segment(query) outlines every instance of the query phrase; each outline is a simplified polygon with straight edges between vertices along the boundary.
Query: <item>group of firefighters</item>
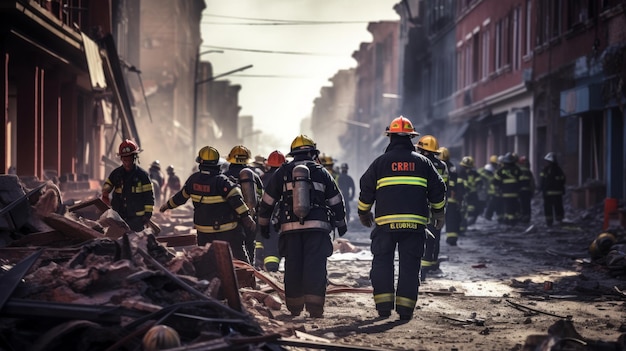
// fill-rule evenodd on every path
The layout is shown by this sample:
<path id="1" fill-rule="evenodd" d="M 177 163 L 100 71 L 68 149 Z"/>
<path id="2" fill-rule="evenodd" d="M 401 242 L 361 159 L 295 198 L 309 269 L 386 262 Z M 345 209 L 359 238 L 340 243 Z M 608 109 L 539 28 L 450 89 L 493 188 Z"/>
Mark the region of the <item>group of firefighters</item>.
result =
<path id="1" fill-rule="evenodd" d="M 169 165 L 167 182 L 160 171 L 160 161 L 154 161 L 149 171 L 142 169 L 136 162 L 141 149 L 133 140 L 124 140 L 118 147 L 122 165 L 111 172 L 102 189 L 102 199 L 121 215 L 132 230 L 141 231 L 149 222 L 156 205 L 161 213 L 181 206 L 191 198 L 194 207 L 193 222 L 197 232 L 197 244 L 203 246 L 216 240 L 228 241 L 234 258 L 268 271 L 277 271 L 282 257 L 284 261 L 285 305 L 294 317 L 306 310 L 313 318 L 323 317 L 327 282 L 327 259 L 333 252 L 331 231 L 343 236 L 348 230 L 350 215 L 349 201 L 355 197 L 355 186 L 345 163 L 336 172 L 332 157 L 320 153 L 315 142 L 307 135 L 298 135 L 292 142 L 287 156 L 275 149 L 267 158 L 259 156 L 252 158 L 250 150 L 243 145 L 234 145 L 224 163 L 216 147 L 203 146 L 195 159 L 199 168 L 182 184 Z M 511 198 L 520 203 L 522 183 L 527 180 L 532 193 L 534 184 L 532 174 L 523 172 L 513 154 L 505 154 L 497 166 L 489 164 L 477 171 L 473 167 L 473 159 L 467 156 L 462 159 L 458 170 L 451 162 L 448 149 L 439 146 L 436 138 L 430 135 L 422 136 L 415 145 L 412 139 L 419 135 L 408 118 L 401 116 L 392 120 L 385 133 L 390 139 L 384 153 L 372 162 L 361 177 L 357 211 L 360 223 L 371 228 L 371 250 L 373 257 L 370 275 L 376 309 L 381 318 L 388 318 L 395 309 L 401 321 L 411 320 L 416 304 L 420 282 L 419 276 L 437 268 L 441 230 L 446 224 L 447 244 L 455 245 L 458 237 L 484 208 L 487 219 L 491 205 L 504 223 L 514 224 L 520 218 Z M 556 220 L 562 219 L 563 213 L 554 199 Z M 488 185 L 487 196 L 479 195 L 478 190 L 483 183 Z M 552 168 L 541 171 L 551 178 L 559 173 Z M 399 270 L 396 283 L 394 261 L 397 249 Z"/>

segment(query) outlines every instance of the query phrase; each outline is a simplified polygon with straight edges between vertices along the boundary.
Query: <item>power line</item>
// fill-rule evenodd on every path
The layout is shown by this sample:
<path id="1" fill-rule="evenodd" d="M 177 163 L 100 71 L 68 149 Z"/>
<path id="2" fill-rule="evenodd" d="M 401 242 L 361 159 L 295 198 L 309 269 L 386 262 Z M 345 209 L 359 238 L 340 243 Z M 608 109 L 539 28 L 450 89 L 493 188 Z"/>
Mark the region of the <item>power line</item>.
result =
<path id="1" fill-rule="evenodd" d="M 253 26 L 282 26 L 289 25 L 287 26 L 302 25 L 327 25 L 350 24 L 363 24 L 369 22 L 363 21 L 346 22 L 344 21 L 334 21 L 316 22 L 312 21 L 308 22 L 268 22 L 264 23 L 244 22 L 213 22 L 201 21 L 201 24 L 206 25 L 230 25 Z"/>
<path id="2" fill-rule="evenodd" d="M 242 20 L 248 20 L 265 22 L 269 22 L 289 24 L 342 24 L 367 23 L 370 21 L 323 21 L 301 20 L 291 20 L 271 19 L 257 18 L 243 17 L 231 16 L 212 14 L 203 13 L 203 16 L 212 17 L 231 19 Z"/>
<path id="3" fill-rule="evenodd" d="M 203 45 L 200 47 L 215 49 L 235 51 L 250 52 L 258 53 L 277 54 L 293 55 L 310 56 L 316 56 L 339 57 L 345 57 L 345 55 L 326 53 L 301 52 L 291 51 L 286 51 L 264 50 L 252 49 L 238 48 L 217 46 L 207 45 Z"/>
<path id="4" fill-rule="evenodd" d="M 259 74 L 256 75 L 252 74 L 233 74 L 232 77 L 251 78 L 269 78 L 290 79 L 319 79 L 319 77 L 311 76 L 286 75 L 273 75 L 267 74 L 263 75 Z"/>

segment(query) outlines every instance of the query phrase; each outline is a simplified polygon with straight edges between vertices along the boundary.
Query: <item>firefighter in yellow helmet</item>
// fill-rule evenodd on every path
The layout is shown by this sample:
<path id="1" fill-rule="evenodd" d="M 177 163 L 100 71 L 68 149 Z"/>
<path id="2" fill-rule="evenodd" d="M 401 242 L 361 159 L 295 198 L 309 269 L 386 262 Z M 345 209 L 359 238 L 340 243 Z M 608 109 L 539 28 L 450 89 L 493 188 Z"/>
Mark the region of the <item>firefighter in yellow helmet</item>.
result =
<path id="1" fill-rule="evenodd" d="M 445 147 L 439 147 L 439 158 L 446 164 L 448 171 L 447 195 L 446 214 L 446 243 L 451 246 L 456 246 L 457 244 L 462 218 L 462 214 L 461 210 L 463 202 L 464 192 L 464 183 L 463 179 L 458 177 L 458 173 L 456 167 L 450 159 L 450 151 Z"/>
<path id="2" fill-rule="evenodd" d="M 460 162 L 459 177 L 464 180 L 465 192 L 465 197 L 464 202 L 466 206 L 463 211 L 464 219 L 461 225 L 460 234 L 464 233 L 467 229 L 467 226 L 474 224 L 476 222 L 477 216 L 482 212 L 482 207 L 479 196 L 479 190 L 482 186 L 483 180 L 475 168 L 473 156 L 464 156 Z"/>
<path id="3" fill-rule="evenodd" d="M 379 316 L 384 318 L 390 316 L 393 309 L 399 314 L 401 320 L 410 320 L 414 313 L 420 283 L 419 276 L 426 237 L 425 228 L 431 218 L 436 229 L 442 229 L 445 220 L 446 187 L 442 178 L 428 158 L 417 153 L 411 139 L 418 135 L 409 119 L 401 116 L 392 120 L 386 131 L 389 141 L 384 153 L 376 158 L 360 178 L 360 191 L 358 203 L 358 212 L 361 223 L 368 228 L 374 226 L 371 236 L 371 250 L 373 257 L 370 278 L 372 283 L 374 300 Z M 396 248 L 399 255 L 399 271 L 397 285 L 394 276 L 395 266 L 394 260 Z M 373 207 L 376 213 L 371 213 Z"/>
<path id="4" fill-rule="evenodd" d="M 244 200 L 249 208 L 253 218 L 256 220 L 257 207 L 263 192 L 263 184 L 259 175 L 249 164 L 253 160 L 251 156 L 251 152 L 245 145 L 237 145 L 232 148 L 227 157 L 228 167 L 223 173 L 241 188 Z M 255 250 L 257 237 L 261 234 L 256 231 L 246 233 L 246 250 L 252 264 L 258 268 L 262 268 L 262 261 L 258 261 L 255 257 Z"/>
<path id="5" fill-rule="evenodd" d="M 338 172 L 334 169 L 334 160 L 331 156 L 324 154 L 319 155 L 320 162 L 324 167 L 331 175 L 334 180 L 337 181 L 338 176 Z"/>
<path id="6" fill-rule="evenodd" d="M 319 153 L 314 141 L 306 135 L 299 135 L 292 142 L 289 155 L 293 156 L 293 160 L 280 166 L 269 180 L 262 198 L 259 211 L 259 223 L 263 237 L 270 237 L 270 219 L 276 205 L 280 207 L 278 224 L 280 228 L 279 246 L 281 256 L 285 257 L 285 304 L 293 316 L 298 316 L 306 308 L 311 317 L 318 318 L 323 317 L 327 280 L 327 257 L 331 256 L 333 249 L 330 233 L 335 227 L 341 237 L 347 232 L 344 201 L 336 183 L 322 165 L 313 160 Z"/>
<path id="7" fill-rule="evenodd" d="M 438 258 L 440 249 L 441 228 L 436 228 L 431 220 L 426 227 L 431 232 L 426 237 L 425 250 L 424 255 L 421 261 L 421 280 L 424 281 L 428 275 L 434 275 L 440 273 Z M 417 152 L 427 157 L 433 164 L 438 173 L 440 174 L 445 184 L 448 184 L 449 178 L 448 170 L 446 164 L 436 157 L 439 153 L 439 147 L 437 139 L 431 135 L 423 135 L 415 145 Z"/>
<path id="8" fill-rule="evenodd" d="M 121 159 L 122 165 L 112 171 L 105 181 L 102 187 L 102 200 L 107 204 L 121 216 L 131 229 L 138 232 L 143 230 L 151 219 L 155 201 L 152 182 L 147 171 L 137 165 L 138 154 L 142 151 L 134 140 L 126 139 L 119 146 L 118 155 Z M 108 197 L 112 192 L 111 199 Z"/>
<path id="9" fill-rule="evenodd" d="M 199 165 L 199 171 L 192 174 L 186 181 L 183 188 L 166 201 L 160 208 L 160 212 L 175 208 L 184 204 L 191 198 L 194 208 L 194 225 L 197 231 L 197 237 L 198 245 L 203 246 L 216 240 L 221 240 L 229 243 L 234 258 L 246 262 L 250 262 L 244 246 L 245 233 L 254 232 L 256 227 L 249 208 L 244 201 L 241 190 L 237 185 L 221 172 L 220 156 L 218 150 L 210 146 L 205 146 L 199 150 L 196 161 Z"/>
<path id="10" fill-rule="evenodd" d="M 514 156 L 510 151 L 504 155 L 502 160 L 503 166 L 497 170 L 494 176 L 494 184 L 496 191 L 501 197 L 501 202 L 504 214 L 503 223 L 507 225 L 515 225 L 519 219 L 519 209 L 520 205 L 519 198 L 520 183 L 519 179 L 521 174 L 520 168 L 516 165 L 516 160 Z"/>

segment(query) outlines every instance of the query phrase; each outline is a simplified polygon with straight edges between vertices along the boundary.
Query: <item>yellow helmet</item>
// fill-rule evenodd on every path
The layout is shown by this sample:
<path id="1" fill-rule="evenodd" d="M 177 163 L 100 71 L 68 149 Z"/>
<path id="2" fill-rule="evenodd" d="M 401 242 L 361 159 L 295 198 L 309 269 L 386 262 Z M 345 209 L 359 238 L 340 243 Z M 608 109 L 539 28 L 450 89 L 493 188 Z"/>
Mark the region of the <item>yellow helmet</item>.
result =
<path id="1" fill-rule="evenodd" d="M 176 330 L 168 326 L 164 325 L 155 325 L 149 329 L 143 337 L 142 342 L 143 350 L 150 351 L 154 351 L 172 348 L 176 347 L 181 346 L 180 336 Z"/>
<path id="2" fill-rule="evenodd" d="M 203 164 L 217 164 L 220 158 L 219 152 L 214 148 L 210 146 L 205 146 L 199 150 L 198 155 L 196 159 L 196 162 Z"/>
<path id="3" fill-rule="evenodd" d="M 489 159 L 489 162 L 493 164 L 497 164 L 498 162 L 498 157 L 495 155 L 491 155 Z"/>
<path id="4" fill-rule="evenodd" d="M 449 150 L 445 147 L 441 147 L 438 149 L 439 157 L 440 159 L 444 161 L 449 161 L 450 157 Z"/>
<path id="5" fill-rule="evenodd" d="M 302 152 L 317 151 L 316 147 L 316 143 L 309 137 L 305 135 L 301 134 L 294 139 L 291 144 L 290 151 L 289 155 L 291 155 Z"/>
<path id="6" fill-rule="evenodd" d="M 431 152 L 436 153 L 440 152 L 438 150 L 439 148 L 437 139 L 434 136 L 430 135 L 425 135 L 421 137 L 416 145 L 417 148 L 420 149 Z"/>
<path id="7" fill-rule="evenodd" d="M 332 157 L 324 154 L 323 153 L 320 157 L 321 164 L 326 167 L 331 167 L 334 165 L 334 161 Z"/>
<path id="8" fill-rule="evenodd" d="M 234 164 L 247 164 L 252 161 L 251 154 L 250 150 L 246 147 L 242 145 L 238 145 L 233 147 L 230 152 L 227 159 L 228 162 Z"/>
<path id="9" fill-rule="evenodd" d="M 464 156 L 461 161 L 460 164 L 461 166 L 470 168 L 474 166 L 474 161 L 472 157 L 470 156 Z"/>

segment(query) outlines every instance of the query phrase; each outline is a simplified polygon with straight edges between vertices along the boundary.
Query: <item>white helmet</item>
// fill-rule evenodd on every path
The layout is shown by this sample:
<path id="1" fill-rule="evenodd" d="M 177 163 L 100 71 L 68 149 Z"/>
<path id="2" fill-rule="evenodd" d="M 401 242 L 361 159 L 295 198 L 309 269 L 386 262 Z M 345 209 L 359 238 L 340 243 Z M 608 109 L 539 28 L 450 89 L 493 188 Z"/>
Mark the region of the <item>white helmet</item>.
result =
<path id="1" fill-rule="evenodd" d="M 554 152 L 549 152 L 545 155 L 544 160 L 551 162 L 556 162 L 556 154 L 555 156 Z"/>

